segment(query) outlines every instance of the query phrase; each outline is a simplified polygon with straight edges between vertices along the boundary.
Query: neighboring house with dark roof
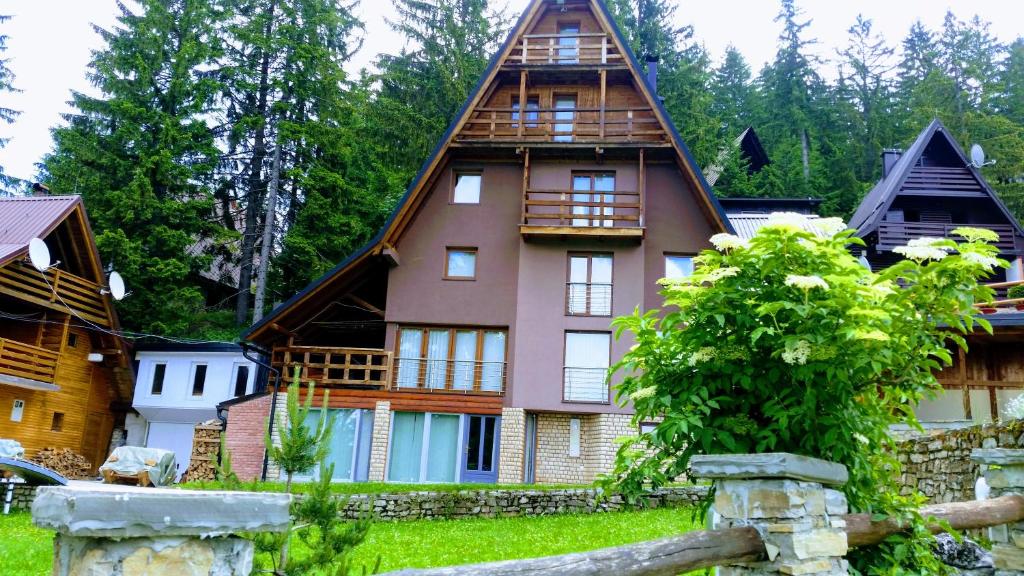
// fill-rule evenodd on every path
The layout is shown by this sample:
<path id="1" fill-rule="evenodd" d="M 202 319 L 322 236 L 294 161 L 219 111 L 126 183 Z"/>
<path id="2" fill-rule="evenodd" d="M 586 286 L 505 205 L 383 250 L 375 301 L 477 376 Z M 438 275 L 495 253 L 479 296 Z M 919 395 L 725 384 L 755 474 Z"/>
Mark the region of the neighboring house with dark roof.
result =
<path id="1" fill-rule="evenodd" d="M 720 203 L 725 211 L 736 235 L 745 239 L 750 239 L 764 226 L 768 224 L 770 215 L 774 213 L 797 213 L 807 216 L 803 229 L 821 237 L 829 235 L 817 227 L 815 222 L 821 218 L 817 214 L 817 210 L 823 200 L 815 198 L 744 198 L 719 198 Z"/>
<path id="2" fill-rule="evenodd" d="M 133 379 L 125 345 L 114 333 L 120 328 L 107 288 L 107 281 L 80 196 L 40 196 L 0 199 L 0 408 L 0 438 L 13 438 L 23 445 L 29 457 L 45 447 L 69 448 L 87 457 L 95 468 L 106 458 L 113 428 L 122 425 L 131 400 Z M 35 238 L 43 239 L 51 256 L 51 266 L 43 273 L 28 262 L 29 243 Z"/>
<path id="3" fill-rule="evenodd" d="M 714 163 L 704 169 L 706 179 L 709 184 L 714 186 L 725 169 L 726 165 L 732 156 L 738 153 L 745 162 L 749 174 L 753 174 L 758 172 L 771 162 L 762 144 L 753 127 L 747 127 L 730 145 L 720 151 Z"/>
<path id="4" fill-rule="evenodd" d="M 631 408 L 617 406 L 606 369 L 631 347 L 628 338 L 614 340 L 610 324 L 612 317 L 660 305 L 658 278 L 689 274 L 693 255 L 708 247 L 710 235 L 733 230 L 656 94 L 655 66 L 645 75 L 601 0 L 533 0 L 492 60 L 481 79 L 380 233 L 367 245 L 255 324 L 244 338 L 272 351 L 274 366 L 318 384 L 318 393 L 328 387 L 336 424 L 331 452 L 337 480 L 587 483 L 613 466 L 616 437 L 637 432 L 630 422 Z"/>
<path id="5" fill-rule="evenodd" d="M 1024 252 L 1024 234 L 1020 225 L 977 169 L 967 159 L 960 146 L 939 120 L 933 120 L 906 151 L 888 150 L 883 152 L 883 177 L 860 204 L 849 224 L 866 243 L 865 258 L 875 270 L 886 268 L 901 259 L 893 250 L 918 237 L 954 237 L 950 231 L 962 225 L 992 230 L 999 235 L 1000 256 L 1012 264 L 1009 270 L 998 269 L 990 279 L 999 296 L 1004 296 L 1008 287 L 1022 282 L 1022 256 Z M 1009 399 L 1020 394 L 1024 386 L 1024 315 L 1007 302 L 991 306 L 985 317 L 994 326 L 994 336 L 978 331 L 968 337 L 969 353 L 957 353 L 953 366 L 942 371 L 938 377 L 947 391 L 939 399 L 923 402 L 918 411 L 919 418 L 928 421 L 968 420 L 990 421 L 999 415 Z"/>

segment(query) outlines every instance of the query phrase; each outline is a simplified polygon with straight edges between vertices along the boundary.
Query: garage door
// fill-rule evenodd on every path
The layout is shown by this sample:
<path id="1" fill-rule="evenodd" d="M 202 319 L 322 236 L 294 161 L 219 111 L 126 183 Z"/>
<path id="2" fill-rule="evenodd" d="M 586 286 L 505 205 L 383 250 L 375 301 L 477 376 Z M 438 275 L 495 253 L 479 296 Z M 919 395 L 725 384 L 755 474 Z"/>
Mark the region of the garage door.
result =
<path id="1" fill-rule="evenodd" d="M 187 470 L 192 449 L 193 433 L 194 425 L 189 423 L 178 423 L 150 422 L 146 443 L 146 447 L 165 449 L 175 452 L 177 467 L 177 478 Z"/>

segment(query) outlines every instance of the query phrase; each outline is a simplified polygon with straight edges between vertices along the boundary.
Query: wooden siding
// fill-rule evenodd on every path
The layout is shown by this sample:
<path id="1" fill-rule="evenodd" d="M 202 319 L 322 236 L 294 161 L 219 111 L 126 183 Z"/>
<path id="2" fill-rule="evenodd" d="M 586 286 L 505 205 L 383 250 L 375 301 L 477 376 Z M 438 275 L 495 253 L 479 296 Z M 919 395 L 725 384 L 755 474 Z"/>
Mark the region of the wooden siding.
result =
<path id="1" fill-rule="evenodd" d="M 95 283 L 62 270 L 53 268 L 43 273 L 20 262 L 12 262 L 0 268 L 0 293 L 37 305 L 62 312 L 70 311 L 84 319 L 103 326 L 110 326 L 110 318 L 101 291 L 102 287 Z"/>
<path id="2" fill-rule="evenodd" d="M 351 408 L 374 409 L 377 401 L 389 401 L 391 410 L 398 411 L 483 414 L 500 415 L 502 407 L 502 398 L 497 396 L 454 395 L 443 394 L 330 388 L 328 406 L 332 408 Z M 318 387 L 314 392 L 314 407 L 322 406 L 324 389 Z M 306 388 L 302 387 L 299 398 L 305 399 Z M 287 390 L 282 386 L 282 394 Z"/>
<path id="3" fill-rule="evenodd" d="M 50 384 L 54 384 L 59 354 L 44 348 L 22 343 L 14 340 L 0 338 L 0 374 L 22 379 Z"/>

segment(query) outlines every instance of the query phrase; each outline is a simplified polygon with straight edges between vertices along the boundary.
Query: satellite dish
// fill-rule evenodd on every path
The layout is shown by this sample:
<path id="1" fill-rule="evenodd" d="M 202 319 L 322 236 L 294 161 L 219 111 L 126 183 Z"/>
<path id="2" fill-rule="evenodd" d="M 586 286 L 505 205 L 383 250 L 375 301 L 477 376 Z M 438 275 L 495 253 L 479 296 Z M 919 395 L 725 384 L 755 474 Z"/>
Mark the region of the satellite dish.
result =
<path id="1" fill-rule="evenodd" d="M 39 238 L 33 238 L 29 243 L 29 258 L 33 266 L 40 272 L 44 272 L 51 266 L 51 259 L 49 250 L 45 242 Z"/>
<path id="2" fill-rule="evenodd" d="M 985 165 L 985 153 L 982 147 L 978 144 L 973 144 L 970 149 L 970 156 L 972 163 L 974 167 L 979 168 Z"/>
<path id="3" fill-rule="evenodd" d="M 123 279 L 119 273 L 115 271 L 111 271 L 108 277 L 109 292 L 115 300 L 119 300 L 123 299 L 126 293 L 125 286 Z"/>

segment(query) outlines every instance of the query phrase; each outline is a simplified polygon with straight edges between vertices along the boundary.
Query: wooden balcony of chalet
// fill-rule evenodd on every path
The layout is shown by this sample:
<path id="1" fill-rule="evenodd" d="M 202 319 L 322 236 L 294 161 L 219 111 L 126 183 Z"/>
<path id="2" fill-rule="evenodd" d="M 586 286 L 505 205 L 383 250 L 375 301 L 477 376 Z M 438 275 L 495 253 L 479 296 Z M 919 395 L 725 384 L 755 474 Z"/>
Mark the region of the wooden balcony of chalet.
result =
<path id="1" fill-rule="evenodd" d="M 1024 285 L 1024 281 L 1014 281 L 989 283 L 986 285 L 995 291 L 995 297 L 993 301 L 989 302 L 975 304 L 975 307 L 992 312 L 993 310 L 997 313 L 1002 312 L 1018 312 L 1018 306 L 1024 306 L 1024 298 L 1009 298 L 1007 295 L 1008 290 L 1015 286 Z"/>
<path id="2" fill-rule="evenodd" d="M 618 50 L 610 35 L 602 32 L 590 33 L 524 34 L 512 49 L 504 64 L 507 67 L 527 66 L 531 67 L 544 66 L 575 66 L 579 65 L 592 66 L 596 65 L 625 66 L 624 56 Z"/>
<path id="3" fill-rule="evenodd" d="M 644 233 L 642 195 L 637 191 L 585 192 L 566 190 L 528 189 L 523 200 L 523 219 L 520 228 L 522 234 L 527 236 L 548 235 L 573 235 L 631 237 L 642 238 Z"/>
<path id="4" fill-rule="evenodd" d="M 39 390 L 58 390 L 55 381 L 59 353 L 48 349 L 8 339 L 0 338 L 0 384 L 5 384 Z"/>
<path id="5" fill-rule="evenodd" d="M 333 387 L 346 387 L 376 389 L 386 389 L 390 380 L 390 374 L 392 366 L 392 352 L 380 349 L 320 347 L 314 346 L 289 346 L 273 348 L 271 365 L 280 371 L 283 383 L 291 383 L 297 372 L 301 383 L 305 384 L 311 382 L 318 386 Z"/>
<path id="6" fill-rule="evenodd" d="M 100 285 L 60 269 L 52 268 L 42 273 L 33 267 L 19 262 L 13 262 L 0 268 L 0 293 L 22 301 L 73 315 L 92 323 L 109 327 L 109 317 L 102 293 L 103 289 Z"/>
<path id="7" fill-rule="evenodd" d="M 927 222 L 896 222 L 884 221 L 879 224 L 877 250 L 890 250 L 896 247 L 906 245 L 913 239 L 924 237 L 951 237 L 954 229 L 961 227 L 971 227 L 987 229 L 999 235 L 999 240 L 994 243 L 1001 253 L 1007 253 L 1020 252 L 1024 247 L 1016 245 L 1013 227 L 1007 224 L 961 223 Z"/>
<path id="8" fill-rule="evenodd" d="M 668 145 L 668 136 L 650 108 L 637 106 L 611 106 L 607 107 L 582 107 L 528 108 L 523 114 L 515 107 L 477 107 L 458 134 L 456 140 L 465 144 L 510 143 L 546 146 L 604 145 L 609 144 L 634 145 Z"/>

